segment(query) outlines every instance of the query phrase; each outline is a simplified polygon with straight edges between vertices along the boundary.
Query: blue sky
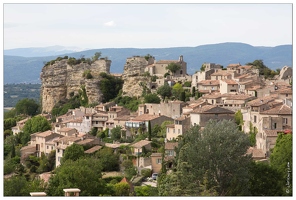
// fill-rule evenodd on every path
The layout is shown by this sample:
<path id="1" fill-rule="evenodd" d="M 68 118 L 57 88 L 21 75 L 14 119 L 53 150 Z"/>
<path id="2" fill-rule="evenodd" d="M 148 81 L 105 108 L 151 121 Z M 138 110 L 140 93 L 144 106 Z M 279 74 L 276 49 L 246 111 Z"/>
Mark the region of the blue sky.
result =
<path id="1" fill-rule="evenodd" d="M 32 47 L 43 47 L 57 45 L 78 47 L 83 49 L 106 48 L 122 48 L 126 47 L 143 48 L 180 47 L 185 45 L 189 47 L 226 42 L 240 42 L 250 44 L 254 46 L 274 46 L 288 44 L 292 44 L 292 4 L 214 4 L 203 4 L 199 3 L 175 4 L 96 4 L 30 4 L 3 4 L 4 40 L 4 49 Z"/>

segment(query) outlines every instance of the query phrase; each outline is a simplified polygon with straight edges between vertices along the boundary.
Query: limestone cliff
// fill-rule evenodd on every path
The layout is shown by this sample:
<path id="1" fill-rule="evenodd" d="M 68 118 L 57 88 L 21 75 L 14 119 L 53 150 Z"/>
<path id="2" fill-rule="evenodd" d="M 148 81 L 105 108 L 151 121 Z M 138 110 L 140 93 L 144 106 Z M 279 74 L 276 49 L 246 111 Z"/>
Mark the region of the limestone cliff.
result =
<path id="1" fill-rule="evenodd" d="M 101 102 L 102 98 L 102 94 L 99 88 L 99 84 L 100 80 L 99 75 L 102 72 L 110 73 L 111 60 L 100 59 L 96 61 L 90 65 L 86 63 L 82 63 L 75 65 L 71 65 L 67 64 L 68 59 L 63 59 L 59 61 L 55 61 L 55 63 L 50 65 L 44 66 L 40 75 L 41 83 L 41 90 L 42 112 L 50 112 L 56 103 L 61 100 L 70 98 L 70 93 L 78 94 L 78 92 L 81 88 L 82 85 L 85 85 L 86 93 L 88 97 L 89 103 Z M 90 70 L 90 72 L 93 78 L 87 80 L 83 75 L 86 70 Z"/>
<path id="2" fill-rule="evenodd" d="M 149 65 L 153 63 L 154 59 L 149 59 L 148 61 L 143 57 L 137 56 L 133 56 L 135 57 L 127 58 L 126 63 L 124 66 L 124 71 L 122 77 L 124 81 L 123 88 L 122 87 L 123 95 L 124 95 L 132 97 L 133 96 L 141 96 L 143 88 L 140 86 L 140 82 L 147 83 L 150 79 L 146 76 L 144 76 L 145 70 L 145 68 Z"/>

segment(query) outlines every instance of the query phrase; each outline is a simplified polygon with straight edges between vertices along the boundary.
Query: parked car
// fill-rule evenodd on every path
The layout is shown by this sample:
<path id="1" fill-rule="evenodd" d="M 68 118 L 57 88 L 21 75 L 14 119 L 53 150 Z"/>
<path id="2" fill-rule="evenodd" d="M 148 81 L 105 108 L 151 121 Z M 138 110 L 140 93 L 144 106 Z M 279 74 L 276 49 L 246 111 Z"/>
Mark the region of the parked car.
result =
<path id="1" fill-rule="evenodd" d="M 158 173 L 153 173 L 152 175 L 152 179 L 155 180 L 157 179 L 158 175 Z"/>

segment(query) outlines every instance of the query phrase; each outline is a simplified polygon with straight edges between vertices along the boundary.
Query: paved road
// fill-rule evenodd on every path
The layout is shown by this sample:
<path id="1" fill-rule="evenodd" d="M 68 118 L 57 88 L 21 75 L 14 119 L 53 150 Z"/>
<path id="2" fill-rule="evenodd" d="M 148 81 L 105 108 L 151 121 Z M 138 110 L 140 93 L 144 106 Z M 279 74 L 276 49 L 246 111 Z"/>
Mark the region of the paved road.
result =
<path id="1" fill-rule="evenodd" d="M 157 187 L 157 183 L 155 182 L 142 182 L 142 185 L 141 186 L 149 185 L 153 187 Z"/>

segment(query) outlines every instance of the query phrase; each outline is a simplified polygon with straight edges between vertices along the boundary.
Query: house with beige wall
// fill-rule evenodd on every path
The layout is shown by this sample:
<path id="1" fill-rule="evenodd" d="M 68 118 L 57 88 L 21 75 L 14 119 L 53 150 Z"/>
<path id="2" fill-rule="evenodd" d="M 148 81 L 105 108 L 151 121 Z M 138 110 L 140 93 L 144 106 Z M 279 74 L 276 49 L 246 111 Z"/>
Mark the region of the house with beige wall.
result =
<path id="1" fill-rule="evenodd" d="M 220 81 L 218 80 L 205 80 L 198 82 L 197 85 L 198 92 L 203 93 L 210 93 L 215 92 L 220 90 Z"/>
<path id="2" fill-rule="evenodd" d="M 220 80 L 220 93 L 223 94 L 227 93 L 228 94 L 234 94 L 238 92 L 239 92 L 239 90 L 238 83 L 236 81 L 232 80 L 231 80 L 223 79 L 225 80 Z"/>
<path id="3" fill-rule="evenodd" d="M 162 153 L 153 153 L 152 152 L 151 157 L 152 173 L 159 173 L 161 172 L 162 164 Z"/>
<path id="4" fill-rule="evenodd" d="M 205 105 L 205 106 L 197 108 L 190 112 L 191 121 L 191 125 L 194 126 L 194 125 L 198 125 L 202 128 L 204 128 L 205 127 L 207 122 L 211 119 L 216 120 L 234 120 L 234 118 L 235 112 L 232 111 L 225 108 L 219 107 L 216 105 Z"/>
<path id="5" fill-rule="evenodd" d="M 135 157 L 133 160 L 133 165 L 139 169 L 139 168 L 143 168 L 148 166 L 151 165 L 151 158 L 147 157 L 140 156 L 147 151 L 151 151 L 151 141 L 146 140 L 142 140 L 140 141 L 130 145 L 132 153 Z"/>
<path id="6" fill-rule="evenodd" d="M 180 135 L 182 136 L 186 131 L 190 129 L 190 117 L 187 117 L 184 116 L 174 119 L 174 123 L 172 124 L 167 125 L 166 136 L 167 141 L 170 141 L 178 138 L 179 134 Z"/>

